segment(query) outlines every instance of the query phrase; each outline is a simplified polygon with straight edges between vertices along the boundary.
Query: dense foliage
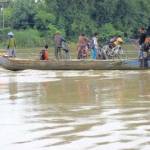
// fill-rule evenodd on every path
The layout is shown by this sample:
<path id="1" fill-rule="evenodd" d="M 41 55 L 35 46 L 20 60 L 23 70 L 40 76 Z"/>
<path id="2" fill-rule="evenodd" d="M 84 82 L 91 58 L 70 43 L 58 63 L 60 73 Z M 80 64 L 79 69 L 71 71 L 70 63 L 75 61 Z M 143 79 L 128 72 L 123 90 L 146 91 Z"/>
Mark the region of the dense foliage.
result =
<path id="1" fill-rule="evenodd" d="M 136 36 L 139 27 L 146 27 L 150 26 L 150 0 L 13 0 L 15 1 L 10 0 L 7 6 L 3 11 L 1 8 L 0 21 L 0 28 L 1 26 L 0 34 L 0 38 L 2 38 L 2 34 L 5 35 L 8 30 L 12 30 L 16 32 L 21 42 L 21 34 L 26 35 L 24 39 L 26 38 L 30 41 L 28 38 L 31 38 L 36 44 L 40 43 L 38 38 L 52 38 L 56 31 L 60 31 L 67 38 L 71 40 L 77 39 L 77 36 L 81 33 L 85 33 L 90 37 L 94 32 L 98 32 L 102 40 L 107 40 L 111 36 L 117 34 L 123 35 L 127 37 L 131 37 Z M 4 13 L 5 21 L 5 29 L 2 29 L 3 24 L 2 20 L 2 13 Z M 31 31 L 32 36 L 29 35 Z M 35 38 L 34 35 L 39 37 Z"/>

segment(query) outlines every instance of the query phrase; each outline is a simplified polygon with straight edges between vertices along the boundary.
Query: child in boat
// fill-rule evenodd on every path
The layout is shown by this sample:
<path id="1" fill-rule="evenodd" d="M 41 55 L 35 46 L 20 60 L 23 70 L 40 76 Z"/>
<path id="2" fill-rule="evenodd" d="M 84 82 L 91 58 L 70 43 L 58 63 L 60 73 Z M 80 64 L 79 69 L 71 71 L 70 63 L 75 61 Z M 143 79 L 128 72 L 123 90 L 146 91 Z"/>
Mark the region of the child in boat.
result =
<path id="1" fill-rule="evenodd" d="M 41 50 L 40 55 L 40 60 L 48 60 L 48 45 L 45 45 L 44 49 Z"/>

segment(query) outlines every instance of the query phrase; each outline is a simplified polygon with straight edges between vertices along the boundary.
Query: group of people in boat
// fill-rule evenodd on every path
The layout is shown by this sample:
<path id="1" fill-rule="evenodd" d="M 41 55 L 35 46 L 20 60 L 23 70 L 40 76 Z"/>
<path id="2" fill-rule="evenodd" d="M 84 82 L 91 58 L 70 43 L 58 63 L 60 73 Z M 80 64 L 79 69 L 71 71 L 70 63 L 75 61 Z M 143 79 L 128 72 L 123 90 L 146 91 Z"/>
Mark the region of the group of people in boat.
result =
<path id="1" fill-rule="evenodd" d="M 94 59 L 101 59 L 99 58 L 105 59 L 109 57 L 110 52 L 115 52 L 116 50 L 115 48 L 123 43 L 123 39 L 119 36 L 117 37 L 113 37 L 110 41 L 108 45 L 108 47 L 101 48 L 98 43 L 98 33 L 94 33 L 93 37 L 91 39 L 86 37 L 85 34 L 80 34 L 77 45 L 77 59 L 87 59 L 90 54 L 91 56 L 91 58 Z M 70 57 L 70 50 L 66 41 L 63 37 L 60 32 L 57 32 L 54 37 L 55 49 L 55 58 L 58 59 L 69 59 Z M 15 40 L 13 32 L 9 32 L 8 35 L 8 41 L 7 45 L 8 55 L 10 57 L 16 57 L 16 40 Z M 46 44 L 42 50 L 40 52 L 40 60 L 48 60 L 48 45 Z M 119 53 L 119 49 L 117 49 L 118 51 Z M 64 55 L 61 54 L 64 53 Z"/>
<path id="2" fill-rule="evenodd" d="M 112 37 L 106 45 L 102 47 L 99 45 L 98 34 L 99 33 L 94 33 L 92 37 L 90 38 L 88 38 L 85 34 L 81 33 L 78 39 L 77 48 L 77 59 L 85 59 L 89 58 L 90 55 L 92 59 L 107 59 L 115 57 L 118 57 L 118 59 L 120 55 L 123 54 L 122 45 L 124 42 L 121 36 L 116 36 Z M 55 55 L 56 59 L 69 59 L 70 57 L 70 50 L 66 41 L 60 32 L 56 32 L 55 37 L 54 35 L 55 51 Z M 139 33 L 140 31 L 139 44 L 140 48 L 139 49 L 139 60 L 148 59 L 149 59 L 150 47 L 150 38 L 145 29 L 144 28 L 140 28 Z M 16 40 L 15 40 L 13 32 L 9 32 L 8 34 L 8 38 L 9 37 L 7 46 L 8 52 L 8 56 L 11 57 L 16 57 L 16 50 L 15 52 L 16 46 Z M 40 51 L 40 60 L 48 60 L 48 45 L 44 45 L 46 46 Z M 65 54 L 63 58 L 62 53 L 66 53 Z"/>
<path id="3" fill-rule="evenodd" d="M 111 39 L 107 47 L 107 50 L 106 47 L 103 47 L 103 48 L 99 45 L 98 34 L 99 33 L 94 33 L 92 37 L 93 38 L 88 38 L 85 34 L 81 33 L 78 39 L 77 48 L 77 59 L 85 59 L 89 58 L 89 54 L 90 55 L 92 59 L 105 59 L 109 58 L 110 51 L 113 57 L 113 53 L 117 53 L 119 57 L 119 55 L 121 50 L 121 45 L 123 44 L 123 40 L 121 36 L 115 36 L 112 38 Z M 65 58 L 68 59 L 70 55 L 69 54 L 70 51 L 67 44 L 65 39 L 63 38 L 59 32 L 55 35 L 54 39 L 55 45 L 55 55 L 56 59 L 61 59 L 62 57 L 62 51 L 65 52 Z"/>
<path id="4" fill-rule="evenodd" d="M 123 54 L 122 44 L 124 43 L 124 41 L 120 35 L 111 37 L 107 44 L 104 46 L 103 47 L 99 45 L 98 33 L 94 33 L 92 37 L 90 38 L 88 38 L 85 34 L 81 33 L 79 36 L 77 46 L 77 59 L 85 59 L 89 58 L 90 55 L 93 60 L 98 59 L 110 59 L 115 57 L 120 58 L 121 54 L 122 56 Z M 148 60 L 150 57 L 150 37 L 149 35 L 144 28 L 140 28 L 139 32 L 140 32 L 139 38 L 138 42 L 140 47 L 139 50 L 139 59 L 143 64 L 143 60 Z M 70 57 L 70 50 L 65 39 L 63 37 L 60 32 L 57 32 L 54 37 L 55 49 L 55 55 L 56 59 L 69 59 Z M 62 56 L 63 51 L 65 53 L 65 57 Z"/>
<path id="5" fill-rule="evenodd" d="M 94 59 L 106 59 L 111 58 L 116 56 L 118 56 L 114 54 L 116 54 L 120 55 L 122 53 L 120 53 L 122 49 L 121 46 L 123 43 L 124 42 L 121 36 L 120 35 L 118 36 L 113 36 L 109 41 L 106 46 L 102 47 L 99 45 L 98 38 L 98 33 L 94 33 L 93 37 L 90 40 L 83 34 L 80 35 L 79 38 L 77 46 L 78 55 L 77 58 L 80 59 L 84 59 L 88 58 L 88 55 L 91 55 L 91 58 Z"/>

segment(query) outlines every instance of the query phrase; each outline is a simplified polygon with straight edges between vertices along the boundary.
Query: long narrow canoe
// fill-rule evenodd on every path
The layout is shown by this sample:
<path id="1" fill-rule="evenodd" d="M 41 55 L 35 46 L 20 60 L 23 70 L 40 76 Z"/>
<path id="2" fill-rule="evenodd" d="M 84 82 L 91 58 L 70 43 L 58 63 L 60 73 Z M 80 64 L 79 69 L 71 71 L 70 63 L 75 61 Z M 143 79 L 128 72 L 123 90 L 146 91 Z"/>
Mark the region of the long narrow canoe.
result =
<path id="1" fill-rule="evenodd" d="M 36 60 L 26 59 L 12 58 L 4 57 L 0 57 L 0 64 L 3 68 L 14 71 L 24 70 L 28 69 L 39 70 L 135 70 L 150 69 L 150 61 L 148 61 L 148 66 L 146 67 L 141 67 L 139 62 L 138 59 L 125 59 L 119 60 L 121 59 L 109 60 L 68 60 L 59 60 L 51 59 L 47 61 Z"/>

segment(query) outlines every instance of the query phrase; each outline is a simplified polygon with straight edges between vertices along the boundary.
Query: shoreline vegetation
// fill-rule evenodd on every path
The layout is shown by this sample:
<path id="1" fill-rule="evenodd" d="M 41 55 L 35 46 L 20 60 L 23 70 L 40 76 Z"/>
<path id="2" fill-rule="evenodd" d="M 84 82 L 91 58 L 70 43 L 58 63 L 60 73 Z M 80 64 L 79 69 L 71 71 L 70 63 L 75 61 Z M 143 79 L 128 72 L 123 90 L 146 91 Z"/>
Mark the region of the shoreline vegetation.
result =
<path id="1" fill-rule="evenodd" d="M 78 1 L 64 0 L 66 1 L 58 0 L 0 0 L 0 45 L 3 47 L 7 38 L 7 33 L 11 31 L 15 34 L 15 36 L 17 43 L 17 47 L 29 48 L 32 47 L 43 47 L 47 42 L 50 46 L 55 33 L 60 32 L 64 37 L 68 41 L 75 42 L 80 34 L 83 33 L 88 37 L 90 37 L 95 33 L 99 34 L 100 43 L 103 43 L 109 40 L 112 36 L 121 35 L 125 39 L 136 39 L 138 36 L 138 28 L 143 27 L 150 31 L 150 7 L 149 0 L 105 0 L 101 1 L 93 0 L 76 0 Z"/>

